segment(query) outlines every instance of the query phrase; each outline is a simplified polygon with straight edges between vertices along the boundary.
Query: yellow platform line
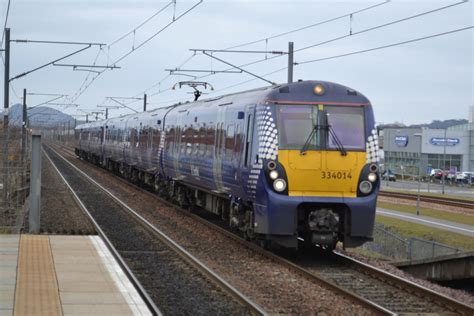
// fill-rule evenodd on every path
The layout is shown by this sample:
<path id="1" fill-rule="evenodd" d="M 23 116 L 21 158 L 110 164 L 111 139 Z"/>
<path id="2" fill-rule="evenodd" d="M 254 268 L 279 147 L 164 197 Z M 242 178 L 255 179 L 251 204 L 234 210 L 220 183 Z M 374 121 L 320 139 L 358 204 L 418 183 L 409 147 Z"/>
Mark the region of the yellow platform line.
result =
<path id="1" fill-rule="evenodd" d="M 22 235 L 20 241 L 17 277 L 17 282 L 15 295 L 14 316 L 33 315 L 47 315 L 49 316 L 62 315 L 62 312 L 56 275 L 53 262 L 50 243 L 48 236 L 28 235 Z"/>

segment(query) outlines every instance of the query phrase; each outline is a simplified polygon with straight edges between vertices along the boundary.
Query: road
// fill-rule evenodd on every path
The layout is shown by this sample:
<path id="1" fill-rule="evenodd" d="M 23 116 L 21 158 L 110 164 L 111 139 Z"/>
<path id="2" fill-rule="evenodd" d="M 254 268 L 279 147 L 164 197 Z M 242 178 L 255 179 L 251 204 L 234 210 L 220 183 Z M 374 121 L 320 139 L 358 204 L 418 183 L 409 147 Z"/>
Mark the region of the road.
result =
<path id="1" fill-rule="evenodd" d="M 397 182 L 382 181 L 381 189 L 384 190 L 391 189 L 395 189 L 408 191 L 413 192 L 417 192 L 418 186 L 418 182 L 414 181 L 405 181 L 397 180 Z M 452 196 L 467 197 L 474 198 L 474 187 L 464 187 L 452 186 L 445 184 L 445 195 L 447 196 L 451 195 Z M 441 197 L 442 193 L 442 185 L 438 183 L 421 182 L 420 191 L 423 192 L 438 193 Z"/>
<path id="2" fill-rule="evenodd" d="M 382 208 L 377 208 L 376 214 L 388 217 L 395 218 L 400 220 L 423 225 L 453 232 L 471 237 L 474 237 L 474 226 L 467 225 L 453 222 L 447 221 L 425 216 L 419 215 L 415 215 L 408 213 L 400 212 Z"/>

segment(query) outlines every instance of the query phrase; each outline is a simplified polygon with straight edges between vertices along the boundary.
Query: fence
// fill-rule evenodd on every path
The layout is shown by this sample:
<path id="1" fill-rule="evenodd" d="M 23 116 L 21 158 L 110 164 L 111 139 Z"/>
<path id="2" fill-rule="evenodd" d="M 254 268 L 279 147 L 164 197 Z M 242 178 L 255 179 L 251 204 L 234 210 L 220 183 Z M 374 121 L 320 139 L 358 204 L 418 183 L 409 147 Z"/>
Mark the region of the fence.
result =
<path id="1" fill-rule="evenodd" d="M 382 224 L 376 223 L 374 230 L 374 240 L 363 245 L 362 247 L 369 250 L 390 258 L 396 261 L 425 259 L 462 252 L 465 250 L 452 247 L 435 242 L 413 237 L 407 239 L 389 230 Z"/>
<path id="2" fill-rule="evenodd" d="M 30 137 L 28 133 L 22 134 L 22 128 L 17 126 L 13 126 L 8 129 L 7 134 L 3 129 L 3 125 L 0 123 L 0 145 L 2 149 L 1 153 L 0 162 L 0 233 L 18 233 L 23 226 L 26 208 L 25 203 L 29 188 L 30 166 Z"/>

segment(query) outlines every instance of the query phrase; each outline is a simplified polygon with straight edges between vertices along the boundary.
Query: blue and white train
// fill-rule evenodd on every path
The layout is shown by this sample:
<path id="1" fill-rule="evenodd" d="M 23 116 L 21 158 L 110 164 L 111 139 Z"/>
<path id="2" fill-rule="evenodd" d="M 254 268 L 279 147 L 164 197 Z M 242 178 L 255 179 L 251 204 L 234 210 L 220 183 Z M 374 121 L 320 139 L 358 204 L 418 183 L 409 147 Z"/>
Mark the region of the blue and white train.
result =
<path id="1" fill-rule="evenodd" d="M 134 182 L 150 185 L 161 195 L 174 200 L 184 207 L 198 207 L 219 215 L 233 227 L 240 229 L 249 238 L 290 248 L 314 245 L 332 249 L 339 240 L 346 247 L 358 246 L 372 238 L 377 197 L 380 181 L 378 162 L 378 143 L 372 107 L 369 100 L 359 92 L 339 84 L 320 81 L 301 81 L 252 90 L 194 102 L 188 102 L 154 110 L 76 126 L 76 155 L 118 173 Z"/>

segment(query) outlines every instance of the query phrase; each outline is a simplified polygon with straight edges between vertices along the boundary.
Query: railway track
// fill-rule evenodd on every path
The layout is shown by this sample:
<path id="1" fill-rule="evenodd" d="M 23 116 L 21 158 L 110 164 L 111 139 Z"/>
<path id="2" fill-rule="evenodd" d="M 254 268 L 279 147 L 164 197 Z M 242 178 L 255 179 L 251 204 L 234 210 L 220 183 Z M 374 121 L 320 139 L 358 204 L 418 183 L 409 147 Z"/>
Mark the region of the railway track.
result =
<path id="1" fill-rule="evenodd" d="M 420 195 L 420 202 L 426 202 L 439 204 L 456 207 L 466 208 L 470 209 L 474 209 L 474 202 L 461 199 L 442 197 L 436 197 L 432 196 Z M 410 200 L 417 200 L 417 196 L 416 194 L 385 191 L 380 191 L 379 194 L 380 196 Z"/>
<path id="2" fill-rule="evenodd" d="M 313 254 L 308 257 L 292 258 L 285 258 L 265 250 L 254 244 L 250 243 L 219 225 L 182 209 L 161 199 L 151 192 L 133 185 L 138 190 L 179 211 L 186 215 L 235 241 L 245 247 L 269 259 L 314 282 L 321 284 L 335 292 L 351 299 L 367 307 L 376 313 L 387 314 L 422 313 L 472 315 L 474 311 L 472 307 L 459 302 L 431 290 L 355 260 L 338 253 L 328 254 L 315 258 Z M 123 179 L 117 178 L 125 183 L 132 185 Z M 68 153 L 74 152 L 67 148 Z"/>
<path id="3" fill-rule="evenodd" d="M 113 251 L 127 274 L 144 298 L 153 314 L 205 314 L 248 315 L 264 315 L 265 311 L 220 277 L 205 265 L 107 190 L 65 159 L 52 149 L 47 147 L 46 154 L 71 190 L 84 211 L 88 213 L 97 230 Z"/>

